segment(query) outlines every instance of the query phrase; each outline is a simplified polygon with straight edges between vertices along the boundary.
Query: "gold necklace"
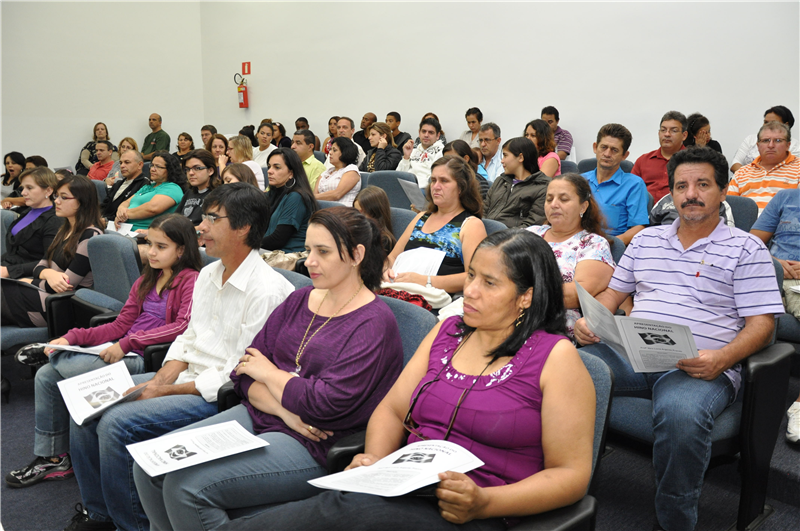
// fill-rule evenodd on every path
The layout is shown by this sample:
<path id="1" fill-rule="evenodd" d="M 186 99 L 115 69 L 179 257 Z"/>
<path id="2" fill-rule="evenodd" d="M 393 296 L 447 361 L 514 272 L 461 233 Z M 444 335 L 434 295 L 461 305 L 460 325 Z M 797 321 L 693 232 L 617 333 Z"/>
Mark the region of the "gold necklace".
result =
<path id="1" fill-rule="evenodd" d="M 357 290 L 349 300 L 324 322 L 311 336 L 306 342 L 306 338 L 315 319 L 328 295 L 330 291 L 329 289 L 326 293 L 317 310 L 314 314 L 306 330 L 297 352 L 295 361 L 296 365 L 296 370 L 290 374 L 292 374 L 298 377 L 301 370 L 301 367 L 299 363 L 300 359 L 308 344 L 325 325 L 351 302 L 358 294 L 363 287 L 363 280 Z"/>

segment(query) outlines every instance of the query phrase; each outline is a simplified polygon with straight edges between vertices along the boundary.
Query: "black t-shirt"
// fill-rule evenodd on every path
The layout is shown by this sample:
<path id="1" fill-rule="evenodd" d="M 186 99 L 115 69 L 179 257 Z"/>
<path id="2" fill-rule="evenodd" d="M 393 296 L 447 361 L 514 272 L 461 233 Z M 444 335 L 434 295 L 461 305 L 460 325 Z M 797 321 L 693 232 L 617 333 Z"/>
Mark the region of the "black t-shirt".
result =
<path id="1" fill-rule="evenodd" d="M 195 226 L 199 225 L 202 221 L 202 215 L 203 211 L 202 207 L 204 199 L 207 195 L 209 187 L 202 191 L 198 191 L 194 188 L 191 188 L 184 196 L 175 212 L 182 214 L 190 219 Z"/>

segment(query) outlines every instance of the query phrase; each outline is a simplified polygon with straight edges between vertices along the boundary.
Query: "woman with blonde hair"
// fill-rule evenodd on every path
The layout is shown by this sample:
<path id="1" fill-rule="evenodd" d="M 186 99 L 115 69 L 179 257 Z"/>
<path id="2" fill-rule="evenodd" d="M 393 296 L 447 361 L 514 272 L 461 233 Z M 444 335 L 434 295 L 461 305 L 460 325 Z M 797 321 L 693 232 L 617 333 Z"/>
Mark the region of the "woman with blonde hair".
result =
<path id="1" fill-rule="evenodd" d="M 251 140 L 243 135 L 237 135 L 228 140 L 227 154 L 218 156 L 218 168 L 224 168 L 229 162 L 246 164 L 252 171 L 255 176 L 258 188 L 263 191 L 265 188 L 264 176 L 261 167 L 253 161 L 253 148 Z"/>

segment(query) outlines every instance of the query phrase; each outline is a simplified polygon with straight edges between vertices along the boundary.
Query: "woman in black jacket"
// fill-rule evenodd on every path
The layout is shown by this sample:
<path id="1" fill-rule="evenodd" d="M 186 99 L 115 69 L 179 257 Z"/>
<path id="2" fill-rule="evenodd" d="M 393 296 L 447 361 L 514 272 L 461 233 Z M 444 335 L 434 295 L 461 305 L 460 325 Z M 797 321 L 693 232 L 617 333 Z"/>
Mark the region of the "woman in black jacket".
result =
<path id="1" fill-rule="evenodd" d="M 41 167 L 23 171 L 20 176 L 21 194 L 25 199 L 25 206 L 19 210 L 19 216 L 9 226 L 5 236 L 6 251 L 1 258 L 0 277 L 17 279 L 32 276 L 34 267 L 42 259 L 62 224 L 64 219 L 56 217 L 51 197 L 59 182 L 54 173 L 46 167 Z"/>
<path id="2" fill-rule="evenodd" d="M 370 172 L 390 170 L 395 170 L 403 156 L 394 143 L 394 137 L 388 125 L 382 122 L 377 122 L 370 127 L 370 131 L 368 137 L 372 149 L 368 151 L 365 158 L 358 169 L 363 172 Z"/>

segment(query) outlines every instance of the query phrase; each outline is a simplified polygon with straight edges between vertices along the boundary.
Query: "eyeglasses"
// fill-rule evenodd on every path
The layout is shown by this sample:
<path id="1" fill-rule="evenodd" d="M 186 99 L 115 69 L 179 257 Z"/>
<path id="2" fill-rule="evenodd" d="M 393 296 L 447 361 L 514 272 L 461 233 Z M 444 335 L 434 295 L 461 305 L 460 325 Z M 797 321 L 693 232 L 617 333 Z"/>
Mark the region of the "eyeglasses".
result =
<path id="1" fill-rule="evenodd" d="M 214 225 L 217 220 L 229 218 L 227 217 L 229 216 L 218 216 L 220 215 L 213 213 L 209 213 L 211 214 L 202 214 L 201 217 L 203 221 L 207 221 L 209 224 Z"/>
<path id="2" fill-rule="evenodd" d="M 185 173 L 195 172 L 196 173 L 207 169 L 207 167 L 198 165 L 198 166 L 189 167 L 185 169 Z"/>
<path id="3" fill-rule="evenodd" d="M 760 139 L 759 141 L 758 139 L 758 144 L 765 145 L 765 146 L 771 144 L 769 143 L 774 143 L 777 147 L 784 143 L 788 143 L 789 142 L 785 139 Z"/>
<path id="4" fill-rule="evenodd" d="M 76 198 L 74 197 L 62 195 L 56 195 L 52 200 L 62 202 L 74 199 Z"/>
<path id="5" fill-rule="evenodd" d="M 163 166 L 151 163 L 151 168 L 156 168 L 162 171 L 165 170 L 166 170 L 166 166 Z"/>

